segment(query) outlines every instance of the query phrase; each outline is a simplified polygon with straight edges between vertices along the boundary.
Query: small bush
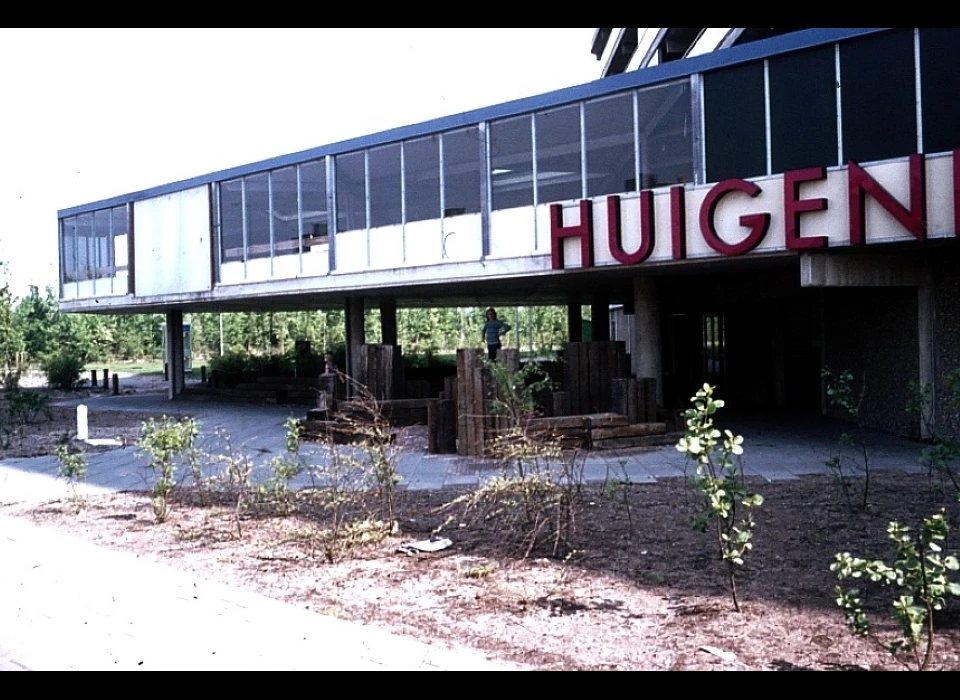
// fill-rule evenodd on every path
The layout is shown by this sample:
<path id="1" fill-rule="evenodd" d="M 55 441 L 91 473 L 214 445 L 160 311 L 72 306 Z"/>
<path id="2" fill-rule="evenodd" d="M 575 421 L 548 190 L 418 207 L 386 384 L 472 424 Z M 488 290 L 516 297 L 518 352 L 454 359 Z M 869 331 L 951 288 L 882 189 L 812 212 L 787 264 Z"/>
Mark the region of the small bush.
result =
<path id="1" fill-rule="evenodd" d="M 41 368 L 47 377 L 48 385 L 52 388 L 67 391 L 74 390 L 82 386 L 85 380 L 81 379 L 84 367 L 83 358 L 78 354 L 68 351 L 61 351 L 45 358 L 41 364 Z"/>

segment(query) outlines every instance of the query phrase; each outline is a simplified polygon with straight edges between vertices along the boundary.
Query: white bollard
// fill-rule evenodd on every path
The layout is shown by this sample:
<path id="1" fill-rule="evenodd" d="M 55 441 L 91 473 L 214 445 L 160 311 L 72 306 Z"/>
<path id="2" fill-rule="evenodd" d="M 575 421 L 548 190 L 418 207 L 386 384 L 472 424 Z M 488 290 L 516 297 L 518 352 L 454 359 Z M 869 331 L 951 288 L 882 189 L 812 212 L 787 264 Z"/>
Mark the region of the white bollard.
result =
<path id="1" fill-rule="evenodd" d="M 85 441 L 89 438 L 88 429 L 88 410 L 86 405 L 80 404 L 77 408 L 77 439 Z"/>

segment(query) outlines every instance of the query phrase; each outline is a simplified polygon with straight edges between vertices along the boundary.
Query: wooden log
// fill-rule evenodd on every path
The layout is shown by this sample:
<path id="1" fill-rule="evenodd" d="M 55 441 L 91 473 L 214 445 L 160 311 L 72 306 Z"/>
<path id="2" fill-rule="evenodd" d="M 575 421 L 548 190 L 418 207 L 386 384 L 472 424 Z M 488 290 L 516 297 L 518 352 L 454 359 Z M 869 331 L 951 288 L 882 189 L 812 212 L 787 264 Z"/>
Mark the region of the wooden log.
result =
<path id="1" fill-rule="evenodd" d="M 629 425 L 626 416 L 614 413 L 602 413 L 567 416 L 533 418 L 526 420 L 526 425 L 529 429 L 540 430 L 557 430 L 569 428 L 578 428 L 590 426 L 595 427 L 611 427 Z"/>
<path id="2" fill-rule="evenodd" d="M 553 416 L 564 416 L 569 414 L 569 394 L 564 391 L 556 391 L 552 393 L 553 407 Z"/>
<path id="3" fill-rule="evenodd" d="M 658 434 L 662 434 L 666 432 L 666 423 L 639 423 L 630 425 L 609 427 L 595 428 L 591 429 L 591 437 L 593 441 L 615 438 L 620 438 L 644 436 Z"/>
<path id="4" fill-rule="evenodd" d="M 655 378 L 641 378 L 641 382 L 644 388 L 645 406 L 644 413 L 647 422 L 652 422 L 657 420 L 657 386 Z"/>
<path id="5" fill-rule="evenodd" d="M 624 379 L 614 378 L 610 380 L 610 411 L 624 415 L 632 422 L 636 422 L 635 417 L 631 417 L 630 412 L 630 394 L 634 387 L 631 379 Z"/>
<path id="6" fill-rule="evenodd" d="M 455 400 L 431 400 L 428 404 L 427 412 L 428 434 L 428 452 L 432 454 L 451 454 L 457 452 L 454 415 Z"/>

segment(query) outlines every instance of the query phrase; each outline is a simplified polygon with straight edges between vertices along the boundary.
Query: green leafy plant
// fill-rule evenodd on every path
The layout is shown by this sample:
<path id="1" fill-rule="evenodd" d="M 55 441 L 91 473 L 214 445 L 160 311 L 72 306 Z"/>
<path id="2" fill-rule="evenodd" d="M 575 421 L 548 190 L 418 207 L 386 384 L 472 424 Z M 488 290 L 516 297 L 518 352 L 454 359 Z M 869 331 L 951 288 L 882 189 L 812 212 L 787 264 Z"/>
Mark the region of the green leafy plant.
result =
<path id="1" fill-rule="evenodd" d="M 52 420 L 52 413 L 49 404 L 49 395 L 40 392 L 22 389 L 18 387 L 5 392 L 7 414 L 12 422 L 24 425 L 36 423 L 42 417 L 48 420 Z"/>
<path id="2" fill-rule="evenodd" d="M 55 452 L 59 464 L 58 469 L 58 476 L 67 481 L 71 492 L 71 499 L 78 510 L 83 506 L 83 500 L 77 491 L 78 483 L 85 479 L 87 466 L 86 455 L 82 450 L 72 448 L 70 444 L 71 434 L 65 433 L 58 441 Z"/>
<path id="3" fill-rule="evenodd" d="M 290 512 L 293 508 L 290 495 L 290 482 L 304 471 L 304 466 L 300 458 L 300 442 L 303 432 L 303 426 L 297 418 L 290 417 L 284 422 L 286 455 L 282 457 L 275 457 L 270 464 L 271 473 L 262 490 L 262 495 L 272 500 L 282 512 Z"/>
<path id="4" fill-rule="evenodd" d="M 61 350 L 44 358 L 41 363 L 41 368 L 47 377 L 48 385 L 52 388 L 70 392 L 84 385 L 85 380 L 81 378 L 84 367 L 84 358 L 80 353 L 70 350 Z"/>
<path id="5" fill-rule="evenodd" d="M 628 534 L 632 539 L 634 531 L 632 512 L 629 495 L 633 482 L 627 471 L 626 460 L 622 459 L 618 461 L 619 473 L 611 473 L 611 467 L 607 466 L 605 478 L 601 487 L 601 493 L 607 498 L 621 503 L 626 513 L 628 522 Z"/>
<path id="6" fill-rule="evenodd" d="M 949 597 L 960 597 L 960 583 L 949 581 L 948 572 L 957 571 L 960 565 L 956 556 L 942 554 L 942 544 L 947 538 L 950 525 L 942 512 L 924 520 L 922 525 L 917 531 L 896 522 L 890 522 L 887 531 L 897 551 L 892 566 L 881 560 L 867 560 L 853 556 L 848 552 L 837 553 L 830 568 L 840 580 L 859 579 L 897 588 L 898 592 L 892 604 L 894 618 L 901 627 L 900 637 L 884 644 L 875 637 L 863 608 L 860 588 L 845 589 L 838 585 L 835 589 L 837 605 L 843 609 L 851 633 L 875 640 L 902 664 L 910 663 L 919 670 L 927 669 L 933 656 L 935 638 L 934 613 L 943 610 Z"/>
<path id="7" fill-rule="evenodd" d="M 153 490 L 152 508 L 157 522 L 163 522 L 168 518 L 176 486 L 175 475 L 177 464 L 186 460 L 195 474 L 199 473 L 199 455 L 195 448 L 195 442 L 199 432 L 198 422 L 192 418 L 182 418 L 178 420 L 164 415 L 158 422 L 151 418 L 143 423 L 138 445 L 140 450 L 147 458 L 156 480 Z"/>
<path id="8" fill-rule="evenodd" d="M 694 406 L 685 411 L 686 431 L 675 448 L 696 463 L 695 484 L 700 496 L 701 509 L 694 519 L 694 529 L 706 532 L 712 524 L 720 557 L 726 564 L 730 589 L 735 610 L 741 611 L 736 584 L 736 569 L 744 564 L 744 555 L 752 549 L 753 511 L 763 503 L 762 495 L 749 493 L 742 469 L 742 461 L 733 459 L 743 454 L 743 437 L 726 430 L 722 432 L 714 426 L 714 414 L 725 405 L 722 400 L 713 398 L 714 387 L 705 383 L 691 400 Z"/>
<path id="9" fill-rule="evenodd" d="M 941 434 L 934 421 L 932 408 L 933 396 L 933 389 L 931 384 L 920 385 L 912 381 L 909 386 L 912 394 L 906 408 L 907 412 L 917 415 L 923 428 L 923 433 L 928 436 L 931 444 L 922 449 L 920 458 L 922 463 L 927 465 L 930 479 L 937 479 L 936 490 L 945 496 L 950 489 L 954 495 L 960 495 L 960 478 L 957 473 L 957 466 L 960 461 L 960 443 Z M 960 370 L 954 370 L 946 375 L 944 395 L 940 401 L 945 415 L 957 416 L 960 412 Z"/>
<path id="10" fill-rule="evenodd" d="M 865 394 L 865 378 L 862 384 L 860 393 L 856 394 L 853 388 L 853 375 L 851 371 L 845 370 L 835 373 L 827 367 L 820 372 L 826 384 L 827 403 L 830 407 L 839 411 L 856 424 L 859 437 L 843 431 L 839 437 L 837 452 L 824 462 L 840 489 L 849 509 L 866 509 L 868 505 L 870 481 L 870 462 L 868 445 L 862 434 L 862 426 L 860 422 L 861 407 Z M 859 458 L 853 455 L 858 452 Z"/>
<path id="11" fill-rule="evenodd" d="M 553 384 L 549 376 L 539 363 L 529 361 L 515 371 L 505 363 L 485 360 L 484 366 L 490 373 L 498 390 L 491 403 L 491 410 L 493 414 L 507 417 L 512 425 L 518 425 L 537 410 L 536 398 L 539 393 L 552 388 Z"/>

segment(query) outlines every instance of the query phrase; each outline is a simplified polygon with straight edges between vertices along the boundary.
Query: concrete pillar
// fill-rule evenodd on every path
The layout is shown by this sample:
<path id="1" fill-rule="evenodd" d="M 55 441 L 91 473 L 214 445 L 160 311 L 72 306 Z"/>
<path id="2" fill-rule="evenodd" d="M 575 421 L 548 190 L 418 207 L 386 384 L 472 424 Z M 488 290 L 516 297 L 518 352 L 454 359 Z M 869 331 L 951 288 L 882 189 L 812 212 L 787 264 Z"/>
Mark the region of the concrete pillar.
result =
<path id="1" fill-rule="evenodd" d="M 610 310 L 609 295 L 604 291 L 597 291 L 594 294 L 591 304 L 591 315 L 592 319 L 591 324 L 593 341 L 610 341 Z"/>
<path id="2" fill-rule="evenodd" d="M 173 399 L 182 393 L 185 386 L 184 363 L 183 312 L 179 311 L 168 311 L 166 315 L 166 356 L 165 360 L 169 369 L 168 398 Z"/>
<path id="3" fill-rule="evenodd" d="M 571 296 L 567 305 L 567 337 L 569 342 L 582 342 L 582 311 L 579 296 Z"/>
<path id="4" fill-rule="evenodd" d="M 661 319 L 658 287 L 654 279 L 645 277 L 636 277 L 633 284 L 634 307 L 635 311 L 633 336 L 629 345 L 631 356 L 632 370 L 637 378 L 652 378 L 656 379 L 657 405 L 663 405 L 663 384 L 661 330 Z"/>
<path id="5" fill-rule="evenodd" d="M 918 287 L 918 344 L 919 354 L 918 363 L 919 371 L 918 382 L 920 387 L 931 386 L 931 391 L 928 402 L 922 407 L 923 413 L 920 422 L 920 432 L 921 438 L 932 438 L 933 429 L 937 427 L 935 367 L 934 347 L 935 343 L 935 302 L 932 283 L 929 282 Z"/>
<path id="6" fill-rule="evenodd" d="M 380 301 L 381 333 L 381 342 L 385 345 L 398 345 L 397 305 L 395 299 L 385 299 Z"/>
<path id="7" fill-rule="evenodd" d="M 346 371 L 350 377 L 355 378 L 359 377 L 359 367 L 360 347 L 365 344 L 364 309 L 364 298 L 348 298 L 345 303 Z"/>

